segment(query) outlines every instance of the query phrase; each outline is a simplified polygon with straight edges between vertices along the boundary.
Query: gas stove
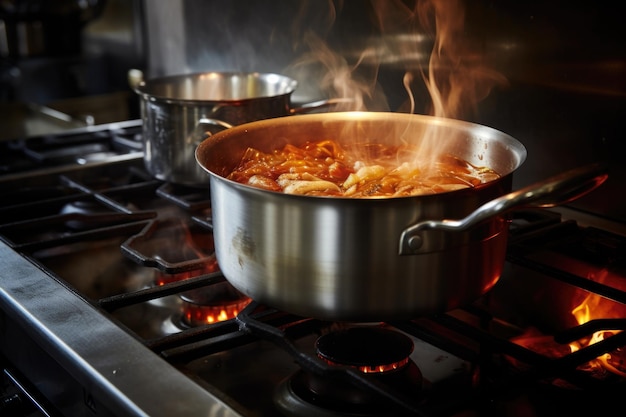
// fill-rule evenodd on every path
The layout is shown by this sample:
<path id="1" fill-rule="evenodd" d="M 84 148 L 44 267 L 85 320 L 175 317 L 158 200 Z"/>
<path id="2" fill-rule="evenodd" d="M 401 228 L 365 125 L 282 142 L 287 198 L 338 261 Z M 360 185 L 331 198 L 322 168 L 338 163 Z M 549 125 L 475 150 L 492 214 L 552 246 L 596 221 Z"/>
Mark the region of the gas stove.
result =
<path id="1" fill-rule="evenodd" d="M 356 323 L 332 322 L 296 316 L 250 300 L 228 284 L 213 253 L 210 190 L 167 183 L 153 179 L 143 168 L 140 121 L 129 121 L 2 143 L 0 187 L 0 358 L 3 368 L 3 407 L 10 415 L 47 416 L 257 416 L 261 415 L 370 416 L 395 415 L 438 416 L 540 416 L 597 414 L 620 405 L 626 374 L 626 322 L 626 239 L 622 225 L 589 224 L 590 216 L 574 218 L 575 211 L 528 210 L 514 214 L 504 275 L 494 289 L 471 305 L 443 314 L 393 322 Z"/>

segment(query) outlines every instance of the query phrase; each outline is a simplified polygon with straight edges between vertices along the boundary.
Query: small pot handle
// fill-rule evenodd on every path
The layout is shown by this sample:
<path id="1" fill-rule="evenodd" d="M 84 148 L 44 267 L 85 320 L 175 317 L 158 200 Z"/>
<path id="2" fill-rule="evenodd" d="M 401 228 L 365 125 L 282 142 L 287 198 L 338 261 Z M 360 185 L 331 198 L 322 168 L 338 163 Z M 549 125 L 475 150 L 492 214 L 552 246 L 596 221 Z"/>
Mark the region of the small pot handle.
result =
<path id="1" fill-rule="evenodd" d="M 129 85 L 131 89 L 138 93 L 138 88 L 140 85 L 144 80 L 144 76 L 143 71 L 142 71 L 138 69 L 130 69 L 127 74 L 127 77 Z"/>
<path id="2" fill-rule="evenodd" d="M 209 136 L 210 136 L 222 130 L 229 129 L 233 127 L 231 124 L 221 120 L 212 118 L 202 118 L 197 121 L 195 130 L 196 134 L 195 135 L 197 139 L 195 145 L 197 145 Z"/>
<path id="3" fill-rule="evenodd" d="M 399 244 L 399 255 L 408 255 L 417 253 L 422 246 L 424 240 L 420 232 L 427 230 L 436 230 L 454 232 L 467 230 L 486 220 L 497 215 L 501 215 L 513 210 L 532 207 L 539 207 L 544 208 L 553 207 L 573 201 L 597 188 L 609 177 L 604 166 L 593 164 L 568 171 L 487 202 L 463 219 L 457 220 L 451 220 L 445 219 L 440 221 L 432 220 L 419 222 L 404 229 L 401 234 Z"/>
<path id="4" fill-rule="evenodd" d="M 355 101 L 350 98 L 333 98 L 331 99 L 325 99 L 312 102 L 304 104 L 299 107 L 290 109 L 290 114 L 293 115 L 297 114 L 306 113 L 318 109 L 332 106 L 341 104 L 352 103 Z"/>

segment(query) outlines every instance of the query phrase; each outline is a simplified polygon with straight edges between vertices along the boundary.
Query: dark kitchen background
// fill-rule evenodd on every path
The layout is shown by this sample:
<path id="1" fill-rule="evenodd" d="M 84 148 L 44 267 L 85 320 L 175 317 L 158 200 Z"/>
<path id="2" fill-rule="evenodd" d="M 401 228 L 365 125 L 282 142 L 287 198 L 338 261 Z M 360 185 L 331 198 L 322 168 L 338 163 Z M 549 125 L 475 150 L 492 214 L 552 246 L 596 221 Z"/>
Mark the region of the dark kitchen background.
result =
<path id="1" fill-rule="evenodd" d="M 145 78 L 192 72 L 234 70 L 284 73 L 298 79 L 299 86 L 292 98 L 297 104 L 331 94 L 320 87 L 320 78 L 296 65 L 311 45 L 305 42 L 306 35 L 313 32 L 329 49 L 367 79 L 377 81 L 379 93 L 369 106 L 374 110 L 407 111 L 408 95 L 402 83 L 403 74 L 426 64 L 432 45 L 425 30 L 413 27 L 414 33 L 382 33 L 370 2 L 354 0 L 331 2 L 278 0 L 270 2 L 251 1 L 145 1 L 98 0 L 16 1 L 2 1 L 0 12 L 1 85 L 3 138 L 27 135 L 72 126 L 139 118 L 138 102 L 128 85 L 128 69 L 142 69 Z M 626 169 L 623 160 L 626 148 L 623 130 L 626 89 L 626 30 L 618 3 L 600 2 L 484 0 L 460 3 L 465 9 L 464 38 L 472 45 L 471 54 L 478 54 L 488 67 L 504 76 L 508 84 L 496 85 L 471 113 L 463 114 L 461 118 L 494 127 L 519 139 L 528 149 L 529 158 L 516 175 L 516 185 L 521 186 L 575 166 L 601 161 L 609 166 L 611 177 L 601 190 L 578 201 L 575 206 L 615 219 L 626 220 L 626 199 L 622 198 Z M 428 113 L 429 94 L 419 86 L 415 88 L 415 113 Z M 364 50 L 374 47 L 376 57 L 355 65 Z M 409 42 L 415 55 L 404 54 L 401 47 Z"/>

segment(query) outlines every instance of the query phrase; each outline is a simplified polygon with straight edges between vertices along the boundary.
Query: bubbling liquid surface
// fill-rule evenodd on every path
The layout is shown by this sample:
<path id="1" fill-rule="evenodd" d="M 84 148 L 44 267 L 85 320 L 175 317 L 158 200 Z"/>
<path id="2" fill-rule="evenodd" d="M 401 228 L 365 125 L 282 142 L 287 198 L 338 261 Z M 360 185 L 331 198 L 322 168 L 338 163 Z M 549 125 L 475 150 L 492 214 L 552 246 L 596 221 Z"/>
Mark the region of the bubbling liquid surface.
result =
<path id="1" fill-rule="evenodd" d="M 385 198 L 433 194 L 473 187 L 500 178 L 499 174 L 487 167 L 480 167 L 450 155 L 443 155 L 433 160 L 420 162 L 410 157 L 418 152 L 408 145 L 392 146 L 379 143 L 366 143 L 346 149 L 334 140 L 309 141 L 301 146 L 287 145 L 270 153 L 266 153 L 254 148 L 248 148 L 237 165 L 226 178 L 231 180 L 259 188 L 283 193 L 318 196 L 361 198 Z"/>

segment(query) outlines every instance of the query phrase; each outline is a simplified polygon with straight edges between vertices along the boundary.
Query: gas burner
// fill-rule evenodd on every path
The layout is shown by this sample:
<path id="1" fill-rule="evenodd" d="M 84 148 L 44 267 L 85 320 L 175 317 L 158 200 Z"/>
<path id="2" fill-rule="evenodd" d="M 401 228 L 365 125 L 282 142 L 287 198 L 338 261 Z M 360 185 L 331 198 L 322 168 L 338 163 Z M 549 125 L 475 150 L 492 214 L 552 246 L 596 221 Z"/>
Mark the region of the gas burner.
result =
<path id="1" fill-rule="evenodd" d="M 362 373 L 365 378 L 388 387 L 390 393 L 396 393 L 413 399 L 420 393 L 422 385 L 422 376 L 418 367 L 409 357 L 413 350 L 413 341 L 402 333 L 384 328 L 366 326 L 349 328 L 327 333 L 316 340 L 317 356 L 332 368 L 349 369 Z M 320 375 L 300 369 L 293 375 L 281 383 L 276 393 L 275 402 L 289 415 L 306 416 L 310 415 L 321 416 L 376 416 L 389 415 L 390 410 L 387 400 L 346 380 L 338 379 L 335 373 Z"/>
<path id="2" fill-rule="evenodd" d="M 222 282 L 210 286 L 188 291 L 180 294 L 180 298 L 183 302 L 182 311 L 183 309 L 182 319 L 183 325 L 187 327 L 194 327 L 224 321 L 235 318 L 241 310 L 249 304 L 251 299 L 247 297 L 238 291 L 227 282 Z"/>
<path id="3" fill-rule="evenodd" d="M 409 363 L 409 356 L 413 350 L 413 341 L 402 333 L 378 327 L 354 327 L 339 331 L 335 331 L 321 336 L 316 343 L 317 353 L 319 357 L 331 365 L 345 365 L 353 367 L 364 373 L 386 373 L 401 369 Z"/>

